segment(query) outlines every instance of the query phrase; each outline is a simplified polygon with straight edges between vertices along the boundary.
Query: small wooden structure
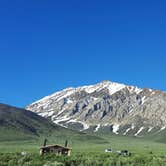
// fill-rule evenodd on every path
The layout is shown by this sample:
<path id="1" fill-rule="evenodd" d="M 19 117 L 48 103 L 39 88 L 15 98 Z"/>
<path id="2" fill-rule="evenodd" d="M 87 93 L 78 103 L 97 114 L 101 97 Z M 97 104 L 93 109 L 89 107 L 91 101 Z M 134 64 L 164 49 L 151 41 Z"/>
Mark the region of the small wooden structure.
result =
<path id="1" fill-rule="evenodd" d="M 42 155 L 46 153 L 54 153 L 60 155 L 65 155 L 70 156 L 72 148 L 67 147 L 67 142 L 66 140 L 65 146 L 59 145 L 58 144 L 52 145 L 46 145 L 46 141 L 45 140 L 43 147 L 40 148 L 40 154 Z"/>

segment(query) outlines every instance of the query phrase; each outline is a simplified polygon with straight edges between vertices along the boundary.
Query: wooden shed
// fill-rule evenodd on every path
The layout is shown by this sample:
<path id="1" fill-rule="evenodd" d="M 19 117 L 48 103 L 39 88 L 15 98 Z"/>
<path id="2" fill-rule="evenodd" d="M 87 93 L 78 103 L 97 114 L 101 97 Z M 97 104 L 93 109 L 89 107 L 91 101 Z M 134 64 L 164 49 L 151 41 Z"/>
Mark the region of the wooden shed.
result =
<path id="1" fill-rule="evenodd" d="M 63 146 L 55 144 L 56 145 L 50 145 L 44 146 L 40 148 L 40 153 L 41 155 L 47 153 L 54 153 L 60 155 L 65 155 L 70 156 L 71 152 L 72 149 L 68 147 Z"/>

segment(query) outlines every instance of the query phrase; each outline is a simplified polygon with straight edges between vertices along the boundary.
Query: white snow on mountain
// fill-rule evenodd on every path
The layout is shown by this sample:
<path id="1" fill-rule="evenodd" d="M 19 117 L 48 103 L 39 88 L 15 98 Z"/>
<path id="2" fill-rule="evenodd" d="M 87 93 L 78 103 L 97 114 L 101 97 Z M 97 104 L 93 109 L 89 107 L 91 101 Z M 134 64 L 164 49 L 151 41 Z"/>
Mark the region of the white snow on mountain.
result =
<path id="1" fill-rule="evenodd" d="M 154 127 L 149 127 L 148 132 L 151 132 Z"/>
<path id="2" fill-rule="evenodd" d="M 115 124 L 114 126 L 113 124 L 113 133 L 118 134 L 119 127 L 120 125 L 119 124 Z"/>
<path id="3" fill-rule="evenodd" d="M 64 117 L 56 119 L 55 118 L 53 122 L 57 124 L 59 124 L 61 122 L 67 121 L 71 119 L 72 118 L 68 117 L 64 116 Z"/>
<path id="4" fill-rule="evenodd" d="M 144 128 L 145 127 L 141 127 L 137 132 L 137 133 L 134 134 L 134 136 L 138 136 L 142 131 Z"/>
<path id="5" fill-rule="evenodd" d="M 135 127 L 135 125 L 133 123 L 131 126 L 132 131 Z"/>
<path id="6" fill-rule="evenodd" d="M 146 97 L 145 95 L 142 99 L 142 104 L 144 104 L 146 100 L 145 101 Z"/>
<path id="7" fill-rule="evenodd" d="M 159 130 L 161 131 L 165 129 L 166 129 L 166 126 L 164 126 Z"/>
<path id="8" fill-rule="evenodd" d="M 48 116 L 48 112 L 42 112 L 44 113 L 39 113 L 39 115 L 43 117 L 47 117 Z"/>
<path id="9" fill-rule="evenodd" d="M 126 87 L 126 85 L 118 83 L 116 83 L 108 81 L 103 81 L 103 82 L 93 85 L 84 86 L 75 88 L 71 87 L 72 88 L 67 88 L 61 91 L 55 93 L 51 95 L 45 97 L 31 104 L 32 105 L 34 105 L 40 103 L 42 105 L 43 103 L 45 107 L 47 102 L 47 106 L 48 105 L 51 103 L 47 101 L 51 99 L 58 102 L 59 101 L 75 93 L 76 92 L 82 91 L 83 90 L 88 93 L 93 93 L 95 91 L 99 91 L 105 88 L 107 88 L 109 90 L 110 94 L 111 95 L 122 89 Z M 68 103 L 72 103 L 72 101 L 70 100 L 68 100 Z"/>
<path id="10" fill-rule="evenodd" d="M 123 135 L 126 135 L 131 129 L 132 128 L 128 128 L 128 130 L 127 128 Z"/>
<path id="11" fill-rule="evenodd" d="M 100 124 L 98 124 L 94 131 L 95 132 L 97 132 L 99 130 L 100 126 Z"/>
<path id="12" fill-rule="evenodd" d="M 83 126 L 83 129 L 79 131 L 87 130 L 89 127 L 90 126 L 86 123 L 85 122 L 79 121 Z"/>

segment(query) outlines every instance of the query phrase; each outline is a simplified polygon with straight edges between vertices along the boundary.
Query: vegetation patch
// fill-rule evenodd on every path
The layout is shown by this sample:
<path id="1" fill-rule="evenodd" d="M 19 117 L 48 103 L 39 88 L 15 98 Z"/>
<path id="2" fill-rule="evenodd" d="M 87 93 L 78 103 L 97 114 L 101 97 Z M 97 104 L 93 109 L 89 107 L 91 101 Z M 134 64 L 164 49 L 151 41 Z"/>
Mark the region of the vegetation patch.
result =
<path id="1" fill-rule="evenodd" d="M 0 165 L 3 166 L 139 166 L 156 166 L 160 165 L 161 166 L 165 166 L 166 160 L 166 156 L 146 155 L 133 155 L 129 157 L 119 156 L 121 155 L 113 154 L 98 153 L 92 152 L 94 153 L 75 153 L 71 156 L 70 157 L 64 156 L 57 156 L 52 154 L 40 156 L 39 154 L 32 153 L 34 154 L 21 155 L 20 153 L 0 154 Z"/>

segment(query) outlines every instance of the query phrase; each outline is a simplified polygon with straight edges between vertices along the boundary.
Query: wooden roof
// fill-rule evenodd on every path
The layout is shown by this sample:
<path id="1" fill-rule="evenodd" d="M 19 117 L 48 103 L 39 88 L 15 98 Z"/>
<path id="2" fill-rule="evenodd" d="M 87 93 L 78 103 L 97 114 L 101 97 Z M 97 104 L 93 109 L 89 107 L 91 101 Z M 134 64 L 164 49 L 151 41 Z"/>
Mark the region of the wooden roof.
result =
<path id="1" fill-rule="evenodd" d="M 67 147 L 60 145 L 56 144 L 54 145 L 49 145 L 41 147 L 40 149 L 46 149 L 54 147 L 55 148 L 60 148 L 68 150 L 71 150 L 72 148 Z"/>

